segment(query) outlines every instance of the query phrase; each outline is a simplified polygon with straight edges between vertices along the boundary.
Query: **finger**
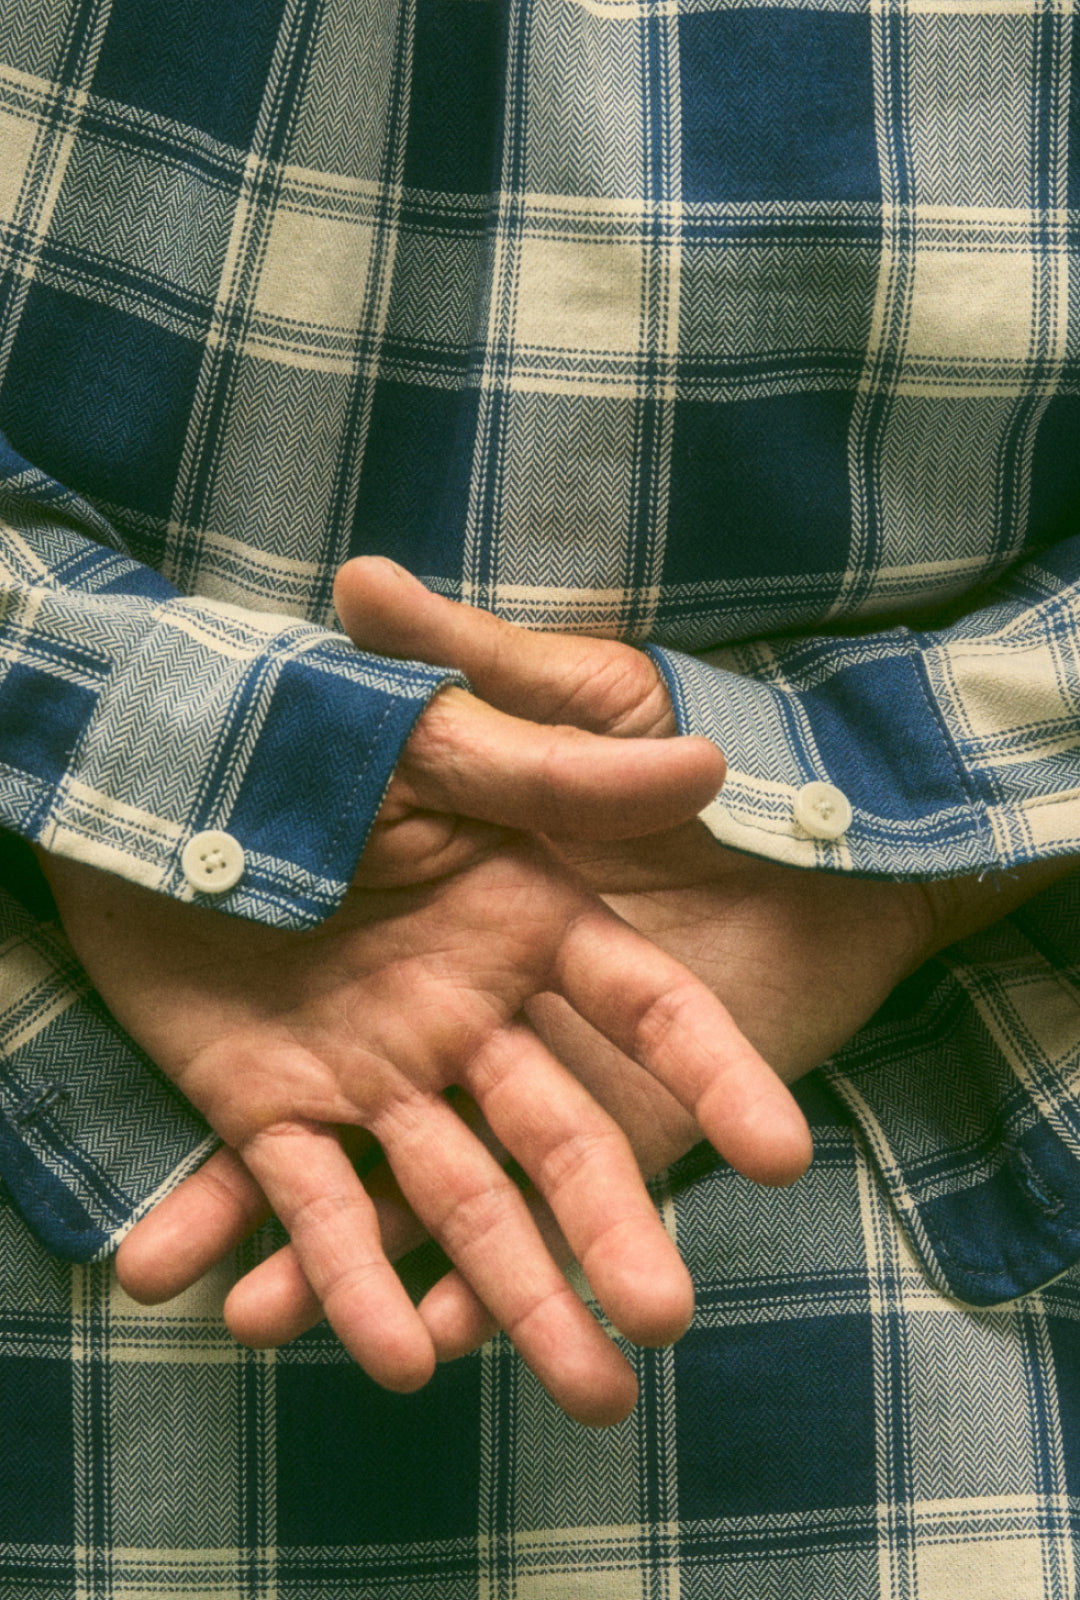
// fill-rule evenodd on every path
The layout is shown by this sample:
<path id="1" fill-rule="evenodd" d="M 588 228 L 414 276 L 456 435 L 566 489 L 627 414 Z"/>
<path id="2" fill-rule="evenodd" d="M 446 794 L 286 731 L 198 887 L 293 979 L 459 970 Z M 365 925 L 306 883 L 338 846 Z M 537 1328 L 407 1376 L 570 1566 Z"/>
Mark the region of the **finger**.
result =
<path id="1" fill-rule="evenodd" d="M 612 1116 L 630 1141 L 639 1169 L 646 1180 L 667 1168 L 704 1138 L 698 1125 L 662 1083 L 608 1040 L 569 1006 L 561 996 L 549 992 L 533 996 L 524 1007 L 524 1015 L 556 1059 L 570 1065 L 575 1078 L 602 1108 Z"/>
<path id="2" fill-rule="evenodd" d="M 600 733 L 654 737 L 677 733 L 670 697 L 658 669 L 648 656 L 625 644 L 578 635 L 539 633 L 512 625 L 491 614 L 432 593 L 397 564 L 380 557 L 357 558 L 340 569 L 335 585 L 335 602 L 344 628 L 361 648 L 386 655 L 413 658 L 464 671 L 480 697 L 504 711 L 536 722 L 564 722 Z"/>
<path id="3" fill-rule="evenodd" d="M 694 1301 L 690 1276 L 648 1196 L 628 1140 L 618 1126 L 524 1024 L 495 1033 L 471 1063 L 465 1081 L 498 1138 L 515 1156 L 546 1200 L 599 1303 L 617 1329 L 637 1344 L 660 1345 L 679 1339 L 692 1318 Z"/>
<path id="4" fill-rule="evenodd" d="M 561 1408 L 576 1419 L 590 1425 L 608 1425 L 628 1414 L 637 1395 L 633 1371 L 574 1292 L 547 1251 L 517 1187 L 442 1099 L 422 1102 L 400 1101 L 384 1109 L 373 1128 L 418 1218 L 449 1255 L 475 1293 Z"/>
<path id="5" fill-rule="evenodd" d="M 465 1357 L 489 1341 L 499 1331 L 496 1320 L 456 1268 L 444 1275 L 428 1292 L 421 1301 L 418 1310 L 432 1339 L 438 1362 L 444 1363 Z"/>
<path id="6" fill-rule="evenodd" d="M 497 1324 L 458 1271 L 453 1268 L 434 1284 L 422 1300 L 418 1308 L 433 1339 L 438 1361 L 443 1362 L 461 1358 L 483 1345 L 498 1331 Z M 573 1253 L 550 1208 L 530 1183 L 522 1192 L 531 1215 L 552 1257 L 560 1267 L 566 1267 L 573 1261 Z M 626 1061 L 626 1067 L 633 1067 L 634 1063 Z"/>
<path id="7" fill-rule="evenodd" d="M 229 1327 L 234 1338 L 249 1348 L 276 1348 L 291 1342 L 323 1320 L 323 1309 L 308 1284 L 291 1245 L 286 1245 L 238 1281 L 229 1297 Z M 442 1363 L 461 1358 L 483 1345 L 498 1331 L 497 1323 L 457 1270 L 446 1273 L 421 1301 L 418 1311 L 432 1339 L 437 1360 Z"/>
<path id="8" fill-rule="evenodd" d="M 376 1382 L 405 1393 L 421 1386 L 430 1378 L 435 1362 L 431 1340 L 383 1251 L 375 1209 L 333 1131 L 300 1122 L 273 1126 L 251 1137 L 240 1152 L 288 1232 L 301 1268 L 332 1327 L 348 1351 Z M 230 1322 L 230 1301 L 226 1302 L 226 1321 Z"/>
<path id="9" fill-rule="evenodd" d="M 293 1245 L 288 1243 L 239 1279 L 229 1295 L 229 1327 L 236 1340 L 252 1348 L 280 1347 L 301 1335 L 324 1318 L 323 1308 L 305 1276 Z M 384 1251 L 389 1261 L 396 1261 L 423 1242 L 425 1232 L 405 1203 L 384 1161 L 365 1178 L 365 1185 L 374 1205 Z"/>
<path id="10" fill-rule="evenodd" d="M 463 1357 L 486 1343 L 498 1330 L 496 1322 L 459 1272 L 453 1268 L 434 1284 L 422 1300 L 418 1308 L 433 1339 L 438 1361 L 445 1362 Z M 573 1254 L 549 1207 L 540 1195 L 530 1186 L 524 1193 L 524 1198 L 538 1230 L 555 1262 L 564 1268 L 572 1262 Z"/>
<path id="11" fill-rule="evenodd" d="M 157 1304 L 181 1293 L 267 1220 L 271 1211 L 261 1190 L 234 1150 L 221 1148 L 139 1221 L 121 1243 L 116 1258 L 116 1273 L 125 1292 L 143 1304 Z"/>
<path id="12" fill-rule="evenodd" d="M 304 1274 L 293 1246 L 289 1242 L 236 1281 L 227 1299 L 227 1317 L 230 1333 L 240 1343 L 251 1348 L 276 1348 L 298 1338 L 323 1319 L 323 1308 Z"/>
<path id="13" fill-rule="evenodd" d="M 159 1304 L 187 1289 L 270 1218 L 271 1210 L 263 1193 L 236 1152 L 227 1146 L 218 1149 L 206 1162 L 139 1220 L 121 1242 L 115 1260 L 116 1275 L 126 1293 L 142 1304 Z M 352 1160 L 365 1156 L 375 1143 L 361 1129 L 347 1129 L 344 1142 Z"/>
<path id="14" fill-rule="evenodd" d="M 637 1381 L 629 1365 L 608 1341 L 608 1351 L 616 1360 L 601 1364 L 576 1343 L 568 1301 L 553 1309 L 564 1313 L 564 1327 L 556 1314 L 546 1319 L 544 1341 L 537 1340 L 533 1359 L 528 1363 L 563 1410 L 574 1420 L 586 1426 L 607 1427 L 626 1419 L 637 1400 Z M 451 1272 L 437 1282 L 418 1307 L 435 1341 L 440 1362 L 459 1359 L 483 1345 L 498 1331 L 497 1324 L 459 1273 Z M 553 1387 L 541 1374 L 545 1366 L 560 1372 L 558 1387 Z"/>
<path id="15" fill-rule="evenodd" d="M 499 825 L 583 839 L 628 838 L 672 827 L 693 817 L 716 797 L 725 773 L 724 758 L 717 747 L 703 738 L 617 740 L 568 727 L 548 728 L 504 714 L 457 687 L 436 694 L 418 720 L 399 764 L 391 794 L 427 810 L 450 811 Z"/>
<path id="16" fill-rule="evenodd" d="M 715 995 L 683 966 L 609 912 L 597 908 L 572 922 L 558 952 L 556 988 L 581 1016 L 664 1084 L 692 1115 L 714 1147 L 742 1174 L 764 1184 L 787 1184 L 799 1177 L 812 1159 L 812 1141 L 805 1118 L 787 1088 L 747 1040 Z"/>

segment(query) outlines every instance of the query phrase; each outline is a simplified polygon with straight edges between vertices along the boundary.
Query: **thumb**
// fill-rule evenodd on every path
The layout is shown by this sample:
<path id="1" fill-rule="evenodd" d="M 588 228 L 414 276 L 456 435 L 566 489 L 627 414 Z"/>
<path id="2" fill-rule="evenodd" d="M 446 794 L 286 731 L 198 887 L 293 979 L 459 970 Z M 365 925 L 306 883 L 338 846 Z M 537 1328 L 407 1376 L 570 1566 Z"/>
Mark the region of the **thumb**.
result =
<path id="1" fill-rule="evenodd" d="M 481 698 L 504 712 L 539 723 L 560 722 L 599 733 L 633 737 L 665 737 L 678 733 L 666 685 L 653 661 L 642 652 L 618 641 L 566 634 L 540 633 L 508 623 L 485 611 L 434 594 L 402 568 L 382 557 L 362 557 L 346 563 L 337 574 L 334 598 L 341 623 L 356 645 L 376 653 L 419 660 L 464 671 Z"/>
<path id="2" fill-rule="evenodd" d="M 694 817 L 716 795 L 724 778 L 724 760 L 716 745 L 702 738 L 620 740 L 569 727 L 545 727 L 504 713 L 458 688 L 449 686 L 435 695 L 419 718 L 399 760 L 387 799 L 396 806 L 456 815 L 519 830 L 581 840 L 613 840 L 640 836 L 673 827 Z"/>

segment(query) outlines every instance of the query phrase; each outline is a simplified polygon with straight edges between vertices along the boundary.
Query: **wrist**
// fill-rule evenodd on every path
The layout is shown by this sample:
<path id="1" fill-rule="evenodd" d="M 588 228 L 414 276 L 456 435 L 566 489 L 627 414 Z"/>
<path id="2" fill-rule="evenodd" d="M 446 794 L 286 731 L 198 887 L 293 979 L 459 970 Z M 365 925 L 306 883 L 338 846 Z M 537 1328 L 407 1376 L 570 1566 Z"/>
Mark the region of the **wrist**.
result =
<path id="1" fill-rule="evenodd" d="M 1007 871 L 986 873 L 981 875 L 898 885 L 911 893 L 914 923 L 921 931 L 922 953 L 918 960 L 925 960 L 947 946 L 991 926 L 1036 894 L 1080 867 L 1080 858 L 1069 856 L 1027 863 Z"/>

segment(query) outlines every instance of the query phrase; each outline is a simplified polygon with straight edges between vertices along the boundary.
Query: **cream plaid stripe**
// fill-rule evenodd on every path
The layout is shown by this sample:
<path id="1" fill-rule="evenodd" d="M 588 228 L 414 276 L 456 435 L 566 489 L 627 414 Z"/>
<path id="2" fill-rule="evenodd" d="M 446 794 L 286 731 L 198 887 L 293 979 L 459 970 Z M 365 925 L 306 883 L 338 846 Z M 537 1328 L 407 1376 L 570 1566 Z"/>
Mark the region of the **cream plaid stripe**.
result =
<path id="1" fill-rule="evenodd" d="M 696 1277 L 699 1305 L 693 1328 L 675 1351 L 638 1353 L 643 1398 L 636 1415 L 615 1430 L 585 1431 L 563 1418 L 501 1341 L 438 1374 L 433 1389 L 412 1397 L 387 1396 L 359 1376 L 318 1330 L 279 1354 L 239 1351 L 222 1332 L 219 1307 L 236 1273 L 277 1242 L 268 1235 L 194 1291 L 162 1308 L 137 1308 L 121 1294 L 106 1265 L 71 1268 L 43 1255 L 5 1205 L 0 1208 L 0 1265 L 5 1291 L 0 1379 L 11 1421 L 36 1413 L 38 1425 L 18 1464 L 28 1493 L 13 1497 L 10 1452 L 5 1463 L 0 1589 L 6 1600 L 37 1592 L 111 1599 L 188 1594 L 234 1600 L 523 1596 L 528 1600 L 765 1594 L 826 1599 L 949 1600 L 978 1588 L 1010 1600 L 1056 1600 L 1074 1588 L 1077 1286 L 1072 1272 L 1043 1294 L 1004 1310 L 971 1314 L 930 1290 L 848 1127 L 820 1090 L 808 1094 L 820 1159 L 808 1183 L 787 1193 L 755 1189 L 725 1169 L 688 1160 L 659 1195 Z M 34 1500 L 34 1479 L 52 1495 L 47 1508 Z"/>
<path id="2" fill-rule="evenodd" d="M 786 4 L 421 0 L 396 8 L 350 1 L 15 0 L 0 13 L 0 425 L 10 440 L 1 487 L 7 572 L 0 691 L 5 820 L 176 892 L 169 868 L 198 794 L 216 818 L 266 761 L 371 745 L 387 701 L 399 717 L 353 819 L 354 854 L 409 721 L 436 676 L 358 657 L 328 630 L 334 568 L 358 550 L 393 555 L 440 589 L 536 627 L 618 634 L 656 649 L 684 725 L 720 740 L 732 773 L 707 822 L 724 842 L 809 868 L 927 875 L 999 869 L 1080 846 L 1077 629 L 1080 384 L 1075 224 L 1080 194 L 1074 7 L 1025 1 Z M 72 1269 L 45 1258 L 5 1208 L 0 1406 L 30 1453 L 0 1465 L 0 1594 L 316 1596 L 792 1596 L 1039 1600 L 1072 1592 L 1078 1361 L 1077 880 L 914 975 L 827 1069 L 874 1162 L 817 1084 L 818 1166 L 793 1195 L 764 1195 L 692 1157 L 658 1194 L 699 1283 L 699 1319 L 675 1354 L 642 1355 L 643 1409 L 615 1435 L 582 1435 L 556 1415 L 501 1345 L 408 1403 L 372 1391 L 320 1332 L 276 1359 L 231 1351 L 209 1301 L 145 1315 L 118 1300 L 101 1263 Z M 4 835 L 0 963 L 0 1154 L 10 1195 L 52 1248 L 91 1262 L 204 1151 L 206 1135 L 86 993 L 16 845 Z M 349 873 L 326 859 L 324 827 L 342 812 L 345 772 L 322 800 L 297 792 L 286 826 L 248 841 L 257 873 L 245 912 L 276 920 L 322 916 Z M 856 820 L 841 845 L 808 842 L 792 825 L 792 796 L 822 776 L 846 789 Z M 209 736 L 181 738 L 185 681 L 214 712 Z M 149 687 L 180 719 L 138 741 Z M 174 1458 L 154 1454 L 148 1419 L 168 1416 Z M 20 722 L 31 682 L 50 710 Z"/>

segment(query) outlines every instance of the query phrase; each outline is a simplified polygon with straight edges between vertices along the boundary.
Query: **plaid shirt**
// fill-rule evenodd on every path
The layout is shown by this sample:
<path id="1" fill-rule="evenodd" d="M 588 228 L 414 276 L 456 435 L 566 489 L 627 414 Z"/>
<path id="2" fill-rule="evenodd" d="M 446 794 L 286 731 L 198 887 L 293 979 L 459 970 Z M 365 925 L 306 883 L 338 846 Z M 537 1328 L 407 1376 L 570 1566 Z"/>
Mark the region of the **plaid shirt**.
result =
<path id="1" fill-rule="evenodd" d="M 179 860 L 193 832 L 224 827 L 242 842 L 247 868 L 225 909 L 289 927 L 317 922 L 342 895 L 404 738 L 444 672 L 362 656 L 336 631 L 328 599 L 336 565 L 359 551 L 393 555 L 436 588 L 532 626 L 617 634 L 656 653 L 684 728 L 717 738 L 732 770 L 705 820 L 721 842 L 806 868 L 920 876 L 992 871 L 1080 848 L 1080 538 L 1069 535 L 1080 498 L 1080 120 L 1072 5 L 1031 0 L 745 5 L 727 0 L 419 0 L 401 7 L 350 0 L 5 0 L 0 33 L 0 820 L 0 1170 L 23 1217 L 74 1268 L 49 1258 L 3 1210 L 0 1413 L 23 1426 L 0 1468 L 0 1595 L 590 1595 L 1063 1596 L 1073 1591 L 1069 1496 L 1080 1493 L 1080 1279 L 1080 881 L 1071 878 L 917 972 L 805 1093 L 822 1123 L 814 1172 L 788 1196 L 765 1194 L 691 1157 L 657 1192 L 700 1287 L 698 1321 L 675 1351 L 640 1356 L 645 1397 L 635 1421 L 591 1436 L 558 1418 L 499 1343 L 408 1402 L 378 1393 L 317 1333 L 277 1356 L 235 1350 L 203 1296 L 148 1314 L 119 1299 L 99 1258 L 211 1146 L 206 1129 L 109 1019 L 70 954 L 18 834 L 181 898 L 193 895 Z M 853 824 L 837 842 L 810 837 L 794 820 L 799 790 L 824 778 L 849 796 Z"/>

